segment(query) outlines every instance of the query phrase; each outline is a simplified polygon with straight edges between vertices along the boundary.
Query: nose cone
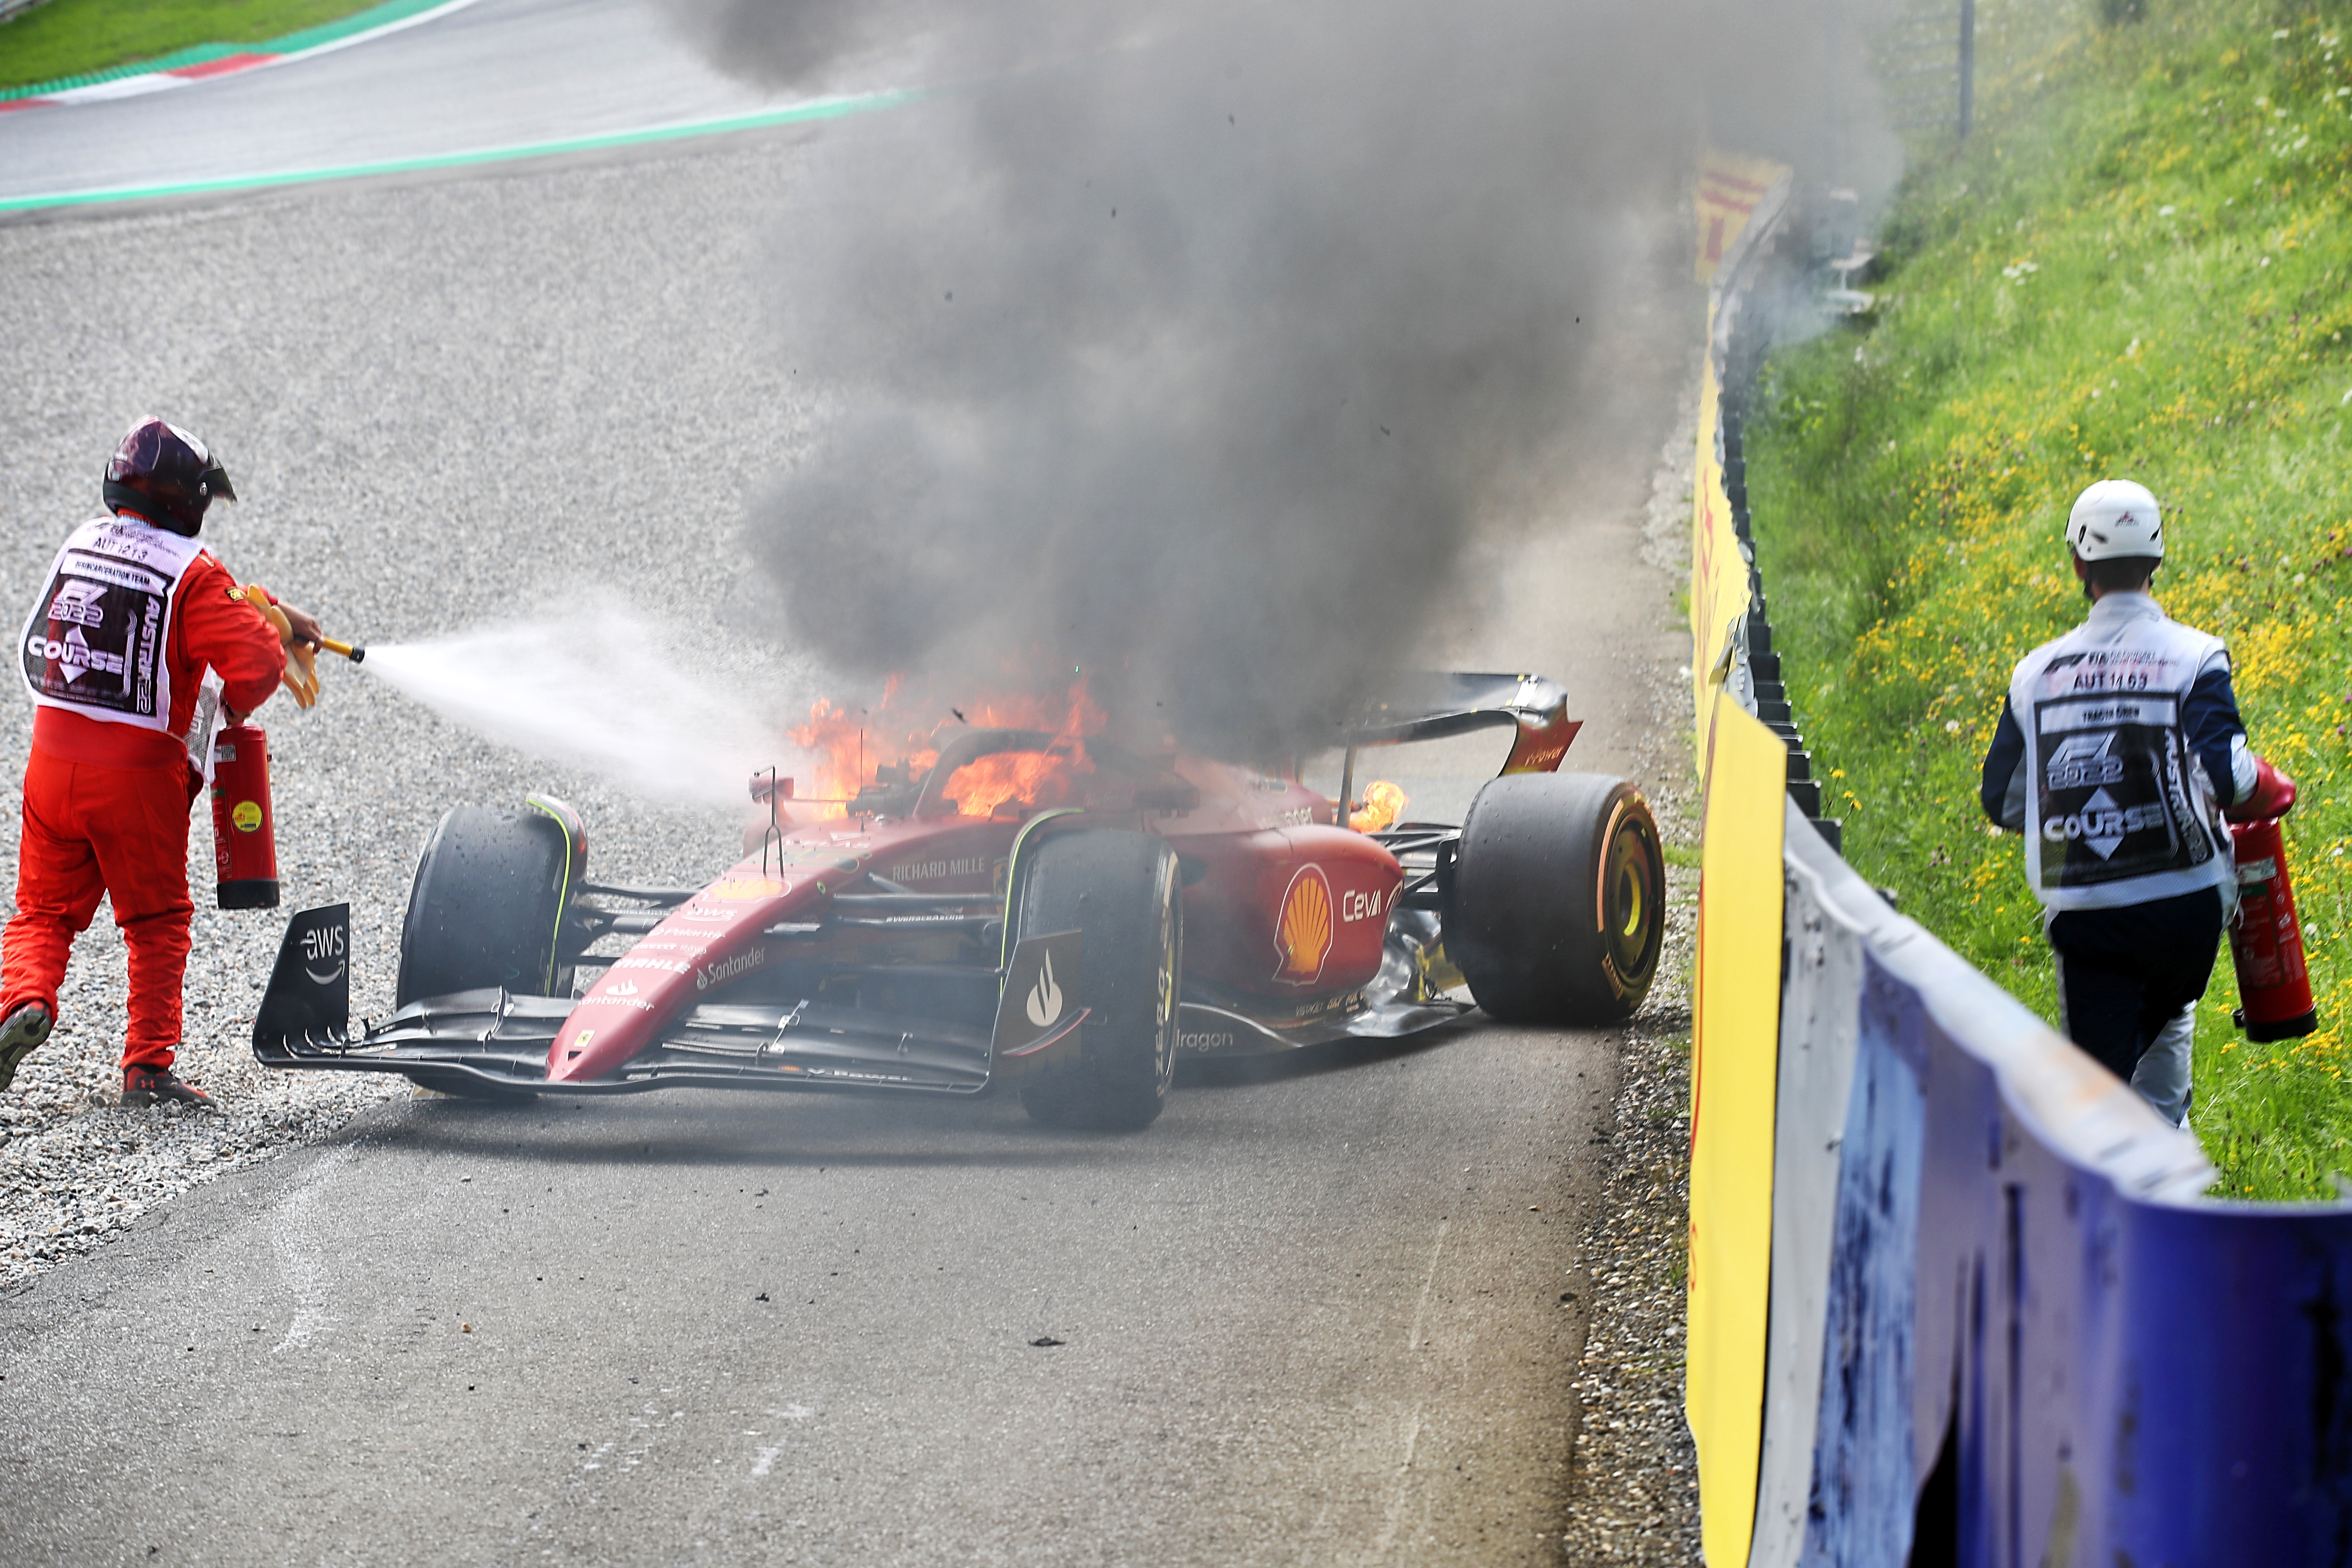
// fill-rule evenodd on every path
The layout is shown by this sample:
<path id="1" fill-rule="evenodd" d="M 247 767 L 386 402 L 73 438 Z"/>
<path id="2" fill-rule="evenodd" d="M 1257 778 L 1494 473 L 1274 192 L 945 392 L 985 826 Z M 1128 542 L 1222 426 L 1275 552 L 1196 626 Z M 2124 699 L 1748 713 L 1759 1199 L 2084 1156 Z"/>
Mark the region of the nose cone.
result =
<path id="1" fill-rule="evenodd" d="M 754 858 L 680 906 L 604 973 L 575 1005 L 551 1046 L 546 1076 L 551 1083 L 588 1081 L 614 1074 L 661 1036 L 661 1032 L 719 987 L 764 966 L 780 950 L 776 941 L 763 936 L 767 926 L 824 903 L 821 879 L 810 874 L 769 875 Z"/>

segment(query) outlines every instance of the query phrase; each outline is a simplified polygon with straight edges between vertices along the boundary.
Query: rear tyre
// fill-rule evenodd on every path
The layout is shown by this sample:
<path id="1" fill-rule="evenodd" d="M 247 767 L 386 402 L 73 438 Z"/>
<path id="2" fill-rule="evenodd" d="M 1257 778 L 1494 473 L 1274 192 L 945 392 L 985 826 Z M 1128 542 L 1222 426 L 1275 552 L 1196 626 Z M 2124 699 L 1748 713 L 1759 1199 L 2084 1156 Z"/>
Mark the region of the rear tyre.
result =
<path id="1" fill-rule="evenodd" d="M 1446 890 L 1443 942 L 1482 1009 L 1504 1021 L 1549 1025 L 1604 1025 L 1624 1020 L 1638 1007 L 1655 976 L 1663 938 L 1664 859 L 1654 819 L 1640 792 L 1625 781 L 1598 774 L 1512 774 L 1484 784 L 1467 814 Z"/>
<path id="2" fill-rule="evenodd" d="M 1177 1032 L 1177 994 L 1181 971 L 1181 879 L 1176 858 L 1161 840 L 1145 834 L 1095 830 L 1047 837 L 1024 876 L 1014 935 L 1078 930 L 1083 935 L 1083 1003 L 1091 1012 L 1081 1028 L 1077 1066 L 1024 1086 L 1023 1102 L 1032 1120 L 1051 1126 L 1103 1131 L 1139 1131 L 1160 1116 L 1172 1081 Z"/>
<path id="3" fill-rule="evenodd" d="M 420 859 L 403 929 L 396 1000 L 401 1006 L 421 998 L 495 986 L 518 994 L 555 995 L 569 988 L 570 972 L 558 967 L 557 932 L 572 865 L 567 832 L 556 820 L 541 813 L 460 806 L 443 815 Z M 525 1092 L 494 1089 L 460 1075 L 426 1069 L 406 1075 L 422 1087 L 470 1100 L 509 1100 L 535 1098 Z"/>

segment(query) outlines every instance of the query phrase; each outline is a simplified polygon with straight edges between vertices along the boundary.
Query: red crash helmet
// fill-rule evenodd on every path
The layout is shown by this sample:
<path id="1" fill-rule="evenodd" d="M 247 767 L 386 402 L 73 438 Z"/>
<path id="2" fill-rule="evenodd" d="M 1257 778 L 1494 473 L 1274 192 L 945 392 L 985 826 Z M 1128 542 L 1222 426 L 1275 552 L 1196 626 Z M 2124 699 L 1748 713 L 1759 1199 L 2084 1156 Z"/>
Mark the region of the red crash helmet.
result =
<path id="1" fill-rule="evenodd" d="M 199 531 L 206 510 L 212 499 L 236 500 L 223 466 L 197 437 L 157 418 L 150 417 L 138 422 L 122 439 L 107 466 L 102 491 L 105 504 L 117 514 L 128 509 L 153 523 L 191 538 Z"/>

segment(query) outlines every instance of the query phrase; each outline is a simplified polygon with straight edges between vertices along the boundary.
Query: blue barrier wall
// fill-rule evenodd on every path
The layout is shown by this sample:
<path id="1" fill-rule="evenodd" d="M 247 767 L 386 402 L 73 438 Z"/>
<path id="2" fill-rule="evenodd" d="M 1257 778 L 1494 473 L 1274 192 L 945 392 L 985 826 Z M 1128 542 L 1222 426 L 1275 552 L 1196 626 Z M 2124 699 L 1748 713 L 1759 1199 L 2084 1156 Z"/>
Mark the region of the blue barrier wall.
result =
<path id="1" fill-rule="evenodd" d="M 2169 1127 L 2128 1089 L 1864 885 L 1793 811 L 1787 841 L 1789 945 L 1777 1120 L 1771 1352 L 1752 1563 L 1885 1567 L 1907 1561 L 2017 1568 L 2352 1564 L 2352 1205 L 2246 1205 L 2202 1196 L 2212 1173 L 2190 1136 Z M 1783 1223 L 1783 1211 L 1811 1205 L 1815 1224 Z"/>

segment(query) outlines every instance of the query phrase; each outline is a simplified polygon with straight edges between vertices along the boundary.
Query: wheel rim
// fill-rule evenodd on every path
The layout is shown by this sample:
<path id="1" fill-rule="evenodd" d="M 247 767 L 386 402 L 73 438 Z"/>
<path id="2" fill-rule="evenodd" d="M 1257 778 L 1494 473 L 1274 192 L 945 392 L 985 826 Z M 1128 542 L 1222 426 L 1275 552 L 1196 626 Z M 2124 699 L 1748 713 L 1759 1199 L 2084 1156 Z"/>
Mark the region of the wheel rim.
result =
<path id="1" fill-rule="evenodd" d="M 1660 857 L 1646 824 L 1637 819 L 1620 819 L 1610 835 L 1601 884 L 1601 932 L 1615 981 L 1622 989 L 1636 989 L 1644 984 L 1657 954 L 1663 890 L 1660 885 Z"/>

